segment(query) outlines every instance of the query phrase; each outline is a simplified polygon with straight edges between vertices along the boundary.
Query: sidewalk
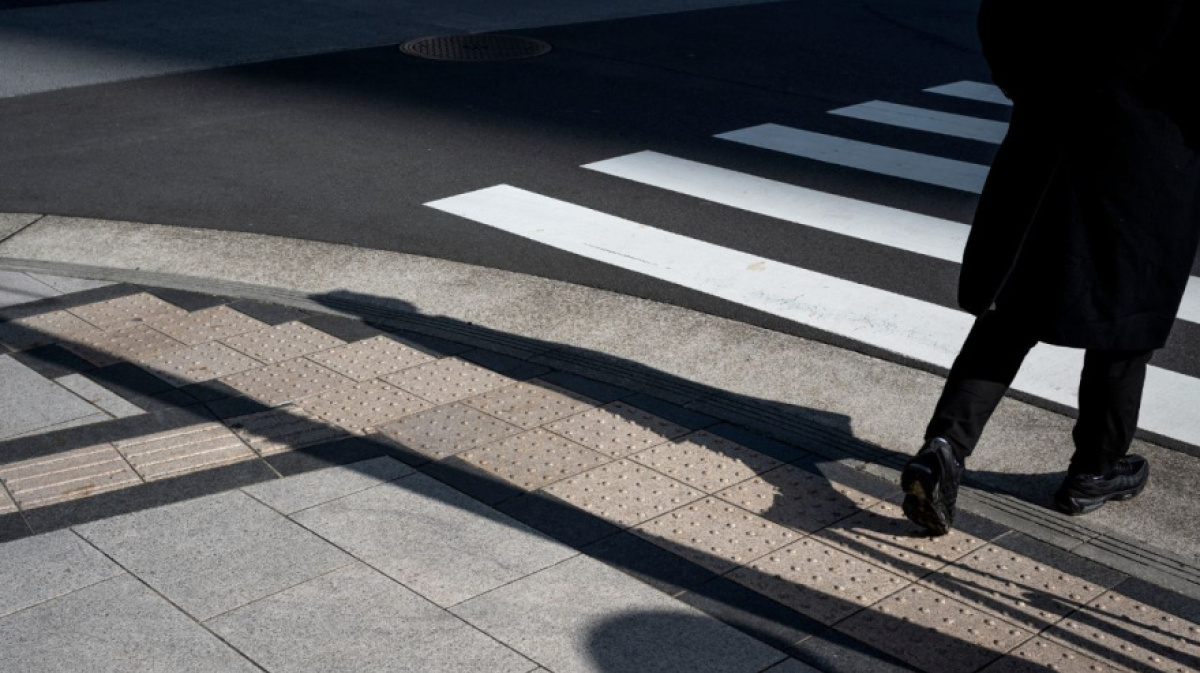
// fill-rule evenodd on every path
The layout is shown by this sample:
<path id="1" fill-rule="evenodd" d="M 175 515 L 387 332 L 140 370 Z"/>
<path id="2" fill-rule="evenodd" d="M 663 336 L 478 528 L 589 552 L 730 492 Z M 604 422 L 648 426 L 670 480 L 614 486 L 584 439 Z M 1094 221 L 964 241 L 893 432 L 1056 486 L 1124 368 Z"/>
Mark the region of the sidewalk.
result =
<path id="1" fill-rule="evenodd" d="M 812 429 L 805 441 L 779 442 L 745 421 L 748 406 L 693 404 L 682 395 L 626 389 L 519 357 L 398 328 L 382 314 L 350 316 L 157 288 L 0 272 L 0 433 L 0 649 L 10 670 L 685 671 L 1190 671 L 1200 669 L 1200 601 L 1150 583 L 1127 561 L 1117 570 L 1001 524 L 1002 501 L 984 493 L 991 519 L 964 511 L 956 531 L 942 538 L 922 538 L 899 513 L 897 488 L 850 437 Z"/>

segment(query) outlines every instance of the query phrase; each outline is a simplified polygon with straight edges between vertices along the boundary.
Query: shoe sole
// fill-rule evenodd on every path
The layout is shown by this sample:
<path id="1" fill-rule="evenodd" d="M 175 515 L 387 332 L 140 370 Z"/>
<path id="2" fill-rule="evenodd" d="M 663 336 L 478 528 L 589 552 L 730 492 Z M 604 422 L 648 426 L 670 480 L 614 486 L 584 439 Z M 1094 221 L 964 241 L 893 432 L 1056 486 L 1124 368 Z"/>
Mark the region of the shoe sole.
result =
<path id="1" fill-rule="evenodd" d="M 909 520 L 938 535 L 943 535 L 949 532 L 951 525 L 951 517 L 945 505 L 940 486 L 936 477 L 928 467 L 914 463 L 907 466 L 902 474 L 901 486 L 906 495 L 901 508 Z"/>
<path id="2" fill-rule="evenodd" d="M 1144 489 L 1149 480 L 1147 479 L 1137 486 L 1130 489 L 1107 495 L 1091 497 L 1064 497 L 1057 493 L 1054 501 L 1056 507 L 1059 511 L 1072 516 L 1079 516 L 1093 512 L 1101 508 L 1109 501 L 1128 501 L 1139 495 Z"/>

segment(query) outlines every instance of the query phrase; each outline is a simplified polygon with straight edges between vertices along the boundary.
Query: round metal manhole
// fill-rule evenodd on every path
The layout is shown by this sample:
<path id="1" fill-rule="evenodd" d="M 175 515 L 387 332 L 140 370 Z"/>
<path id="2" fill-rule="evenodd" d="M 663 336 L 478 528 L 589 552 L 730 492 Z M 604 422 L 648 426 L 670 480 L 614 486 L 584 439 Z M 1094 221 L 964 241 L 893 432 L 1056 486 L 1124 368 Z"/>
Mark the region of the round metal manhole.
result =
<path id="1" fill-rule="evenodd" d="M 510 35 L 492 34 L 462 35 L 430 37 L 413 40 L 400 45 L 400 51 L 409 55 L 426 59 L 449 61 L 474 62 L 501 61 L 530 58 L 546 54 L 551 50 L 551 46 L 546 42 L 532 38 Z"/>

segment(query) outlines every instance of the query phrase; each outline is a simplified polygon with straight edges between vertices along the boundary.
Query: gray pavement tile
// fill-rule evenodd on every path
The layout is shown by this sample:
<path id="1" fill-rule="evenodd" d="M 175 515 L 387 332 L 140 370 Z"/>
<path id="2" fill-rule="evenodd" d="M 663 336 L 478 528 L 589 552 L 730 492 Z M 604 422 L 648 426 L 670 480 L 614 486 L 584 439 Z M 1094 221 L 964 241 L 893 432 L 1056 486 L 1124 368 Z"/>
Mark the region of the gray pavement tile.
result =
<path id="1" fill-rule="evenodd" d="M 593 559 L 579 556 L 452 608 L 452 612 L 514 649 L 558 673 L 595 672 L 609 673 L 651 671 L 756 673 L 785 657 L 778 651 Z"/>
<path id="2" fill-rule="evenodd" d="M 343 466 L 330 467 L 270 482 L 260 484 L 244 489 L 251 496 L 278 511 L 289 514 L 347 496 L 414 473 L 414 469 L 389 457 L 380 457 Z"/>
<path id="3" fill-rule="evenodd" d="M 8 356 L 0 356 L 0 406 L 0 440 L 6 439 L 96 414 L 99 409 Z"/>
<path id="4" fill-rule="evenodd" d="M 825 627 L 819 622 L 725 577 L 717 577 L 679 595 L 679 600 L 724 623 L 729 625 L 750 636 L 787 654 L 791 654 L 795 643 L 821 631 Z"/>
<path id="5" fill-rule="evenodd" d="M 134 578 L 125 574 L 0 619 L 0 649 L 5 670 L 33 673 L 66 671 L 164 673 L 251 672 L 259 670 L 235 651 Z"/>
<path id="6" fill-rule="evenodd" d="M 675 596 L 717 577 L 713 572 L 666 550 L 628 531 L 624 531 L 599 540 L 580 549 L 586 556 L 603 562 L 669 595 Z"/>
<path id="7" fill-rule="evenodd" d="M 576 549 L 621 532 L 620 528 L 567 502 L 543 492 L 533 492 L 511 498 L 494 506 L 500 511 L 527 525 L 552 537 L 557 540 Z"/>
<path id="8" fill-rule="evenodd" d="M 13 306 L 60 295 L 62 293 L 54 288 L 22 272 L 0 270 L 0 307 Z"/>
<path id="9" fill-rule="evenodd" d="M 196 618 L 204 620 L 351 562 L 348 556 L 242 492 L 230 492 L 88 524 L 75 528 L 82 536 Z"/>
<path id="10" fill-rule="evenodd" d="M 225 304 L 229 302 L 228 298 L 185 290 L 159 287 L 144 287 L 143 290 L 157 298 L 169 303 L 188 312 L 200 311 Z"/>
<path id="11" fill-rule="evenodd" d="M 95 280 L 62 276 L 29 272 L 28 275 L 41 282 L 46 284 L 62 293 L 66 294 L 106 287 L 114 284 L 108 281 Z"/>
<path id="12" fill-rule="evenodd" d="M 61 531 L 6 543 L 0 546 L 0 617 L 125 573 L 122 569 L 71 531 Z"/>
<path id="13" fill-rule="evenodd" d="M 0 543 L 17 540 L 33 535 L 32 531 L 22 514 L 12 510 L 8 510 L 7 513 L 0 513 Z"/>
<path id="14" fill-rule="evenodd" d="M 25 433 L 16 436 L 9 439 L 18 439 L 32 437 L 60 431 L 103 422 L 113 418 L 106 413 L 97 411 L 96 413 L 76 419 L 41 428 Z"/>
<path id="15" fill-rule="evenodd" d="M 97 407 L 113 417 L 122 418 L 139 415 L 145 411 L 81 374 L 72 374 L 55 379 L 55 382 L 79 396 L 89 403 Z"/>
<path id="16" fill-rule="evenodd" d="M 459 672 L 498 673 L 526 673 L 537 665 L 367 566 L 353 565 L 324 575 L 209 621 L 208 627 L 264 668 L 274 672 L 330 672 L 409 671 L 415 673 Z"/>
<path id="17" fill-rule="evenodd" d="M 503 585 L 572 556 L 576 552 L 465 495 L 426 476 L 417 474 L 302 511 L 292 518 L 439 605 L 451 605 Z"/>
<path id="18" fill-rule="evenodd" d="M 167 392 L 174 389 L 173 385 L 131 363 L 119 363 L 98 368 L 86 373 L 88 377 L 124 398 L 131 400 L 139 396 L 152 396 Z"/>
<path id="19" fill-rule="evenodd" d="M 766 670 L 764 673 L 822 673 L 814 668 L 795 659 L 789 659 Z"/>
<path id="20" fill-rule="evenodd" d="M 834 629 L 830 628 L 801 641 L 789 649 L 789 653 L 798 659 L 809 664 L 826 673 L 910 673 L 921 670 L 894 657 Z"/>
<path id="21" fill-rule="evenodd" d="M 66 375 L 94 370 L 94 365 L 56 344 L 37 347 L 10 355 L 17 361 L 49 379 L 55 379 Z"/>
<path id="22" fill-rule="evenodd" d="M 384 331 L 370 325 L 359 319 L 333 314 L 318 313 L 302 320 L 304 323 L 348 343 L 352 343 L 369 339 L 382 335 Z"/>
<path id="23" fill-rule="evenodd" d="M 359 437 L 346 437 L 268 456 L 263 459 L 273 469 L 284 477 L 301 474 L 317 470 L 367 461 L 387 455 L 386 447 L 372 439 Z"/>
<path id="24" fill-rule="evenodd" d="M 51 312 L 65 311 L 71 308 L 141 293 L 143 289 L 136 286 L 125 284 L 115 284 L 97 288 L 48 298 L 16 306 L 6 307 L 0 307 L 0 320 L 17 320 Z"/>
<path id="25" fill-rule="evenodd" d="M 3 240 L 13 235 L 42 217 L 40 214 L 18 213 L 0 213 L 0 240 Z"/>

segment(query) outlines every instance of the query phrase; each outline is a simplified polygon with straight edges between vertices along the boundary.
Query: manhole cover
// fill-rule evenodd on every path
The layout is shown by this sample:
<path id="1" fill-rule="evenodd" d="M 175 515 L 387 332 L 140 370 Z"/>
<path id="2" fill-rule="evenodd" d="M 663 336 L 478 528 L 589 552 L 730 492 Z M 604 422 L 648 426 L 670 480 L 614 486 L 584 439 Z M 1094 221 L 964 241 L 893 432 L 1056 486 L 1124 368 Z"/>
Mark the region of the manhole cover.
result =
<path id="1" fill-rule="evenodd" d="M 536 39 L 518 36 L 491 34 L 489 35 L 465 35 L 430 37 L 413 40 L 400 45 L 400 49 L 403 53 L 426 59 L 452 61 L 497 61 L 521 59 L 543 55 L 552 49 L 548 43 Z"/>

